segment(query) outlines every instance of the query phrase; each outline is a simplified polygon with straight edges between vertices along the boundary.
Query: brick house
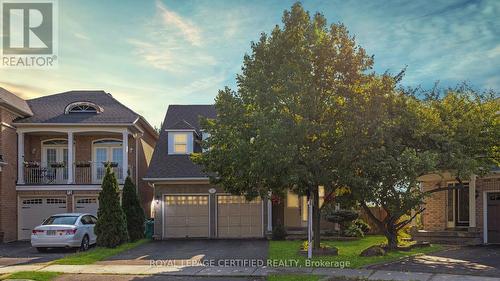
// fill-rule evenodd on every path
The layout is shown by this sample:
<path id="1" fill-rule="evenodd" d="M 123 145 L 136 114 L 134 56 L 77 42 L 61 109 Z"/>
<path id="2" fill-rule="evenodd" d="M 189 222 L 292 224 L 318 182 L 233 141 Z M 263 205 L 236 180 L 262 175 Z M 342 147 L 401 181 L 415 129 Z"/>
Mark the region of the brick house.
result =
<path id="1" fill-rule="evenodd" d="M 473 244 L 500 243 L 500 170 L 496 169 L 486 176 L 480 177 L 474 176 L 463 182 L 463 187 L 434 193 L 426 199 L 425 210 L 422 215 L 423 229 L 414 234 L 416 240 L 475 245 Z M 460 186 L 450 173 L 424 175 L 421 179 L 421 188 L 426 191 L 441 187 Z"/>
<path id="2" fill-rule="evenodd" d="M 121 188 L 128 171 L 136 185 L 145 211 L 149 216 L 152 197 L 152 190 L 142 178 L 149 164 L 157 138 L 157 133 L 145 119 L 103 91 L 72 91 L 24 101 L 30 111 L 10 121 L 8 133 L 4 134 L 3 124 L 1 139 L 2 151 L 9 151 L 7 165 L 3 166 L 2 177 L 1 194 L 0 233 L 4 233 L 3 241 L 29 239 L 31 230 L 50 214 L 66 212 L 84 212 L 96 214 L 99 204 L 98 195 L 104 172 L 104 163 L 111 162 Z M 8 224 L 3 223 L 3 219 L 8 220 Z M 15 96 L 1 89 L 10 96 Z"/>

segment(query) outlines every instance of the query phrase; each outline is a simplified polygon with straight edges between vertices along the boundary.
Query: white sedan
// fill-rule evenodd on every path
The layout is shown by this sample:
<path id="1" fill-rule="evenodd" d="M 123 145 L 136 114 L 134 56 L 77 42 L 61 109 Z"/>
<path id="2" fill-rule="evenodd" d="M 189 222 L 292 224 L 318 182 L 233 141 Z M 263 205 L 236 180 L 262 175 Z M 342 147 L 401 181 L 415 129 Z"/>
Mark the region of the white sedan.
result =
<path id="1" fill-rule="evenodd" d="M 97 221 L 96 217 L 90 214 L 72 213 L 66 213 L 53 215 L 45 220 L 42 224 L 36 227 L 32 230 L 31 241 L 31 245 L 36 248 L 39 252 L 44 252 L 47 248 L 64 247 L 78 247 L 83 251 L 87 250 L 92 245 L 96 243 L 96 236 L 94 232 L 94 228 Z"/>

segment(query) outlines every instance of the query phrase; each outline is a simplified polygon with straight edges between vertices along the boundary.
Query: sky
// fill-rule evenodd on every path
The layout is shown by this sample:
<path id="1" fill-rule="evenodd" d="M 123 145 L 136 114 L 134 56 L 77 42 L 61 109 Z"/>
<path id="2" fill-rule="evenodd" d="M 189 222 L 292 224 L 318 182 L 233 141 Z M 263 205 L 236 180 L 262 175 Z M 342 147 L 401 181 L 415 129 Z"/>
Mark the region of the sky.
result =
<path id="1" fill-rule="evenodd" d="M 57 69 L 30 70 L 0 68 L 0 86 L 26 98 L 31 98 L 73 90 L 104 90 L 146 118 L 152 124 L 159 127 L 169 104 L 209 104 L 224 86 L 235 88 L 235 75 L 240 72 L 244 54 L 250 52 L 250 41 L 256 41 L 262 32 L 269 33 L 276 24 L 280 24 L 283 11 L 290 8 L 294 1 L 182 0 L 105 1 L 97 0 L 58 0 L 59 52 Z M 322 12 L 330 23 L 343 22 L 356 39 L 357 43 L 375 57 L 375 71 L 396 73 L 407 65 L 407 73 L 401 84 L 408 86 L 429 88 L 438 80 L 442 87 L 452 86 L 467 80 L 473 87 L 500 91 L 500 0 L 427 0 L 423 1 L 383 0 L 331 0 L 319 1 L 305 0 L 302 5 L 312 13 Z"/>

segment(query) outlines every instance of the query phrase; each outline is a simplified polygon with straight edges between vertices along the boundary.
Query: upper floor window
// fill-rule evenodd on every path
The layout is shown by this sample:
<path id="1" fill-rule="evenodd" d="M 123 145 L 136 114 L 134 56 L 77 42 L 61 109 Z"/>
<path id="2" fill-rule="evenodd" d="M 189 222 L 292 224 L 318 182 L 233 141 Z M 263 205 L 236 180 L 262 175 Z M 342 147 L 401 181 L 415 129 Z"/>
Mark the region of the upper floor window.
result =
<path id="1" fill-rule="evenodd" d="M 168 154 L 189 154 L 193 152 L 193 132 L 177 131 L 172 131 L 168 133 Z"/>
<path id="2" fill-rule="evenodd" d="M 184 154 L 187 153 L 187 134 L 186 134 L 176 133 L 178 134 L 174 134 L 174 153 L 180 154 Z"/>
<path id="3" fill-rule="evenodd" d="M 103 111 L 102 107 L 101 107 L 96 104 L 89 102 L 76 102 L 68 105 L 65 109 L 65 114 L 74 113 L 100 113 Z"/>

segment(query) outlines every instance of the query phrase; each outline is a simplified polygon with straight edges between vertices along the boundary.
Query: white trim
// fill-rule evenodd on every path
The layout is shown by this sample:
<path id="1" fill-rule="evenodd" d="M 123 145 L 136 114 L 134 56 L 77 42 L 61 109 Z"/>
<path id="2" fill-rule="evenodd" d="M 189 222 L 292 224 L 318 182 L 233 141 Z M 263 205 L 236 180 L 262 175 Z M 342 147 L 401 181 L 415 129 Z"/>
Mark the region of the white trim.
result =
<path id="1" fill-rule="evenodd" d="M 262 232 L 261 234 L 263 238 L 265 236 L 265 232 L 264 217 L 264 212 L 265 208 L 264 205 L 264 201 L 262 197 L 261 200 L 261 218 Z"/>
<path id="2" fill-rule="evenodd" d="M 268 232 L 272 232 L 273 225 L 272 224 L 272 202 L 271 198 L 268 198 L 267 201 L 267 230 Z"/>
<path id="3" fill-rule="evenodd" d="M 84 190 L 88 191 L 95 190 L 101 190 L 101 186 L 100 184 L 96 184 L 94 185 L 23 185 L 21 186 L 17 185 L 16 187 L 16 191 L 60 191 L 71 190 L 76 191 L 76 190 L 80 191 Z M 123 184 L 119 184 L 119 188 L 121 189 L 123 188 Z"/>
<path id="4" fill-rule="evenodd" d="M 132 126 L 135 124 L 133 123 L 18 123 L 14 122 L 14 123 L 17 127 L 22 126 L 20 127 L 35 126 L 39 127 L 50 126 L 81 126 L 85 127 L 90 126 L 95 126 L 99 127 L 106 126 L 118 126 L 116 127 Z"/>
<path id="5" fill-rule="evenodd" d="M 15 129 L 17 128 L 5 122 L 1 122 L 0 125 L 6 127 L 13 129 Z"/>
<path id="6" fill-rule="evenodd" d="M 488 232 L 487 207 L 488 191 L 484 191 L 483 194 L 483 243 L 486 244 L 488 243 Z"/>
<path id="7" fill-rule="evenodd" d="M 24 133 L 22 132 L 17 132 L 17 146 L 18 144 L 17 151 L 18 164 L 17 171 L 17 183 L 20 184 L 24 184 L 24 160 L 25 156 L 24 151 Z"/>

